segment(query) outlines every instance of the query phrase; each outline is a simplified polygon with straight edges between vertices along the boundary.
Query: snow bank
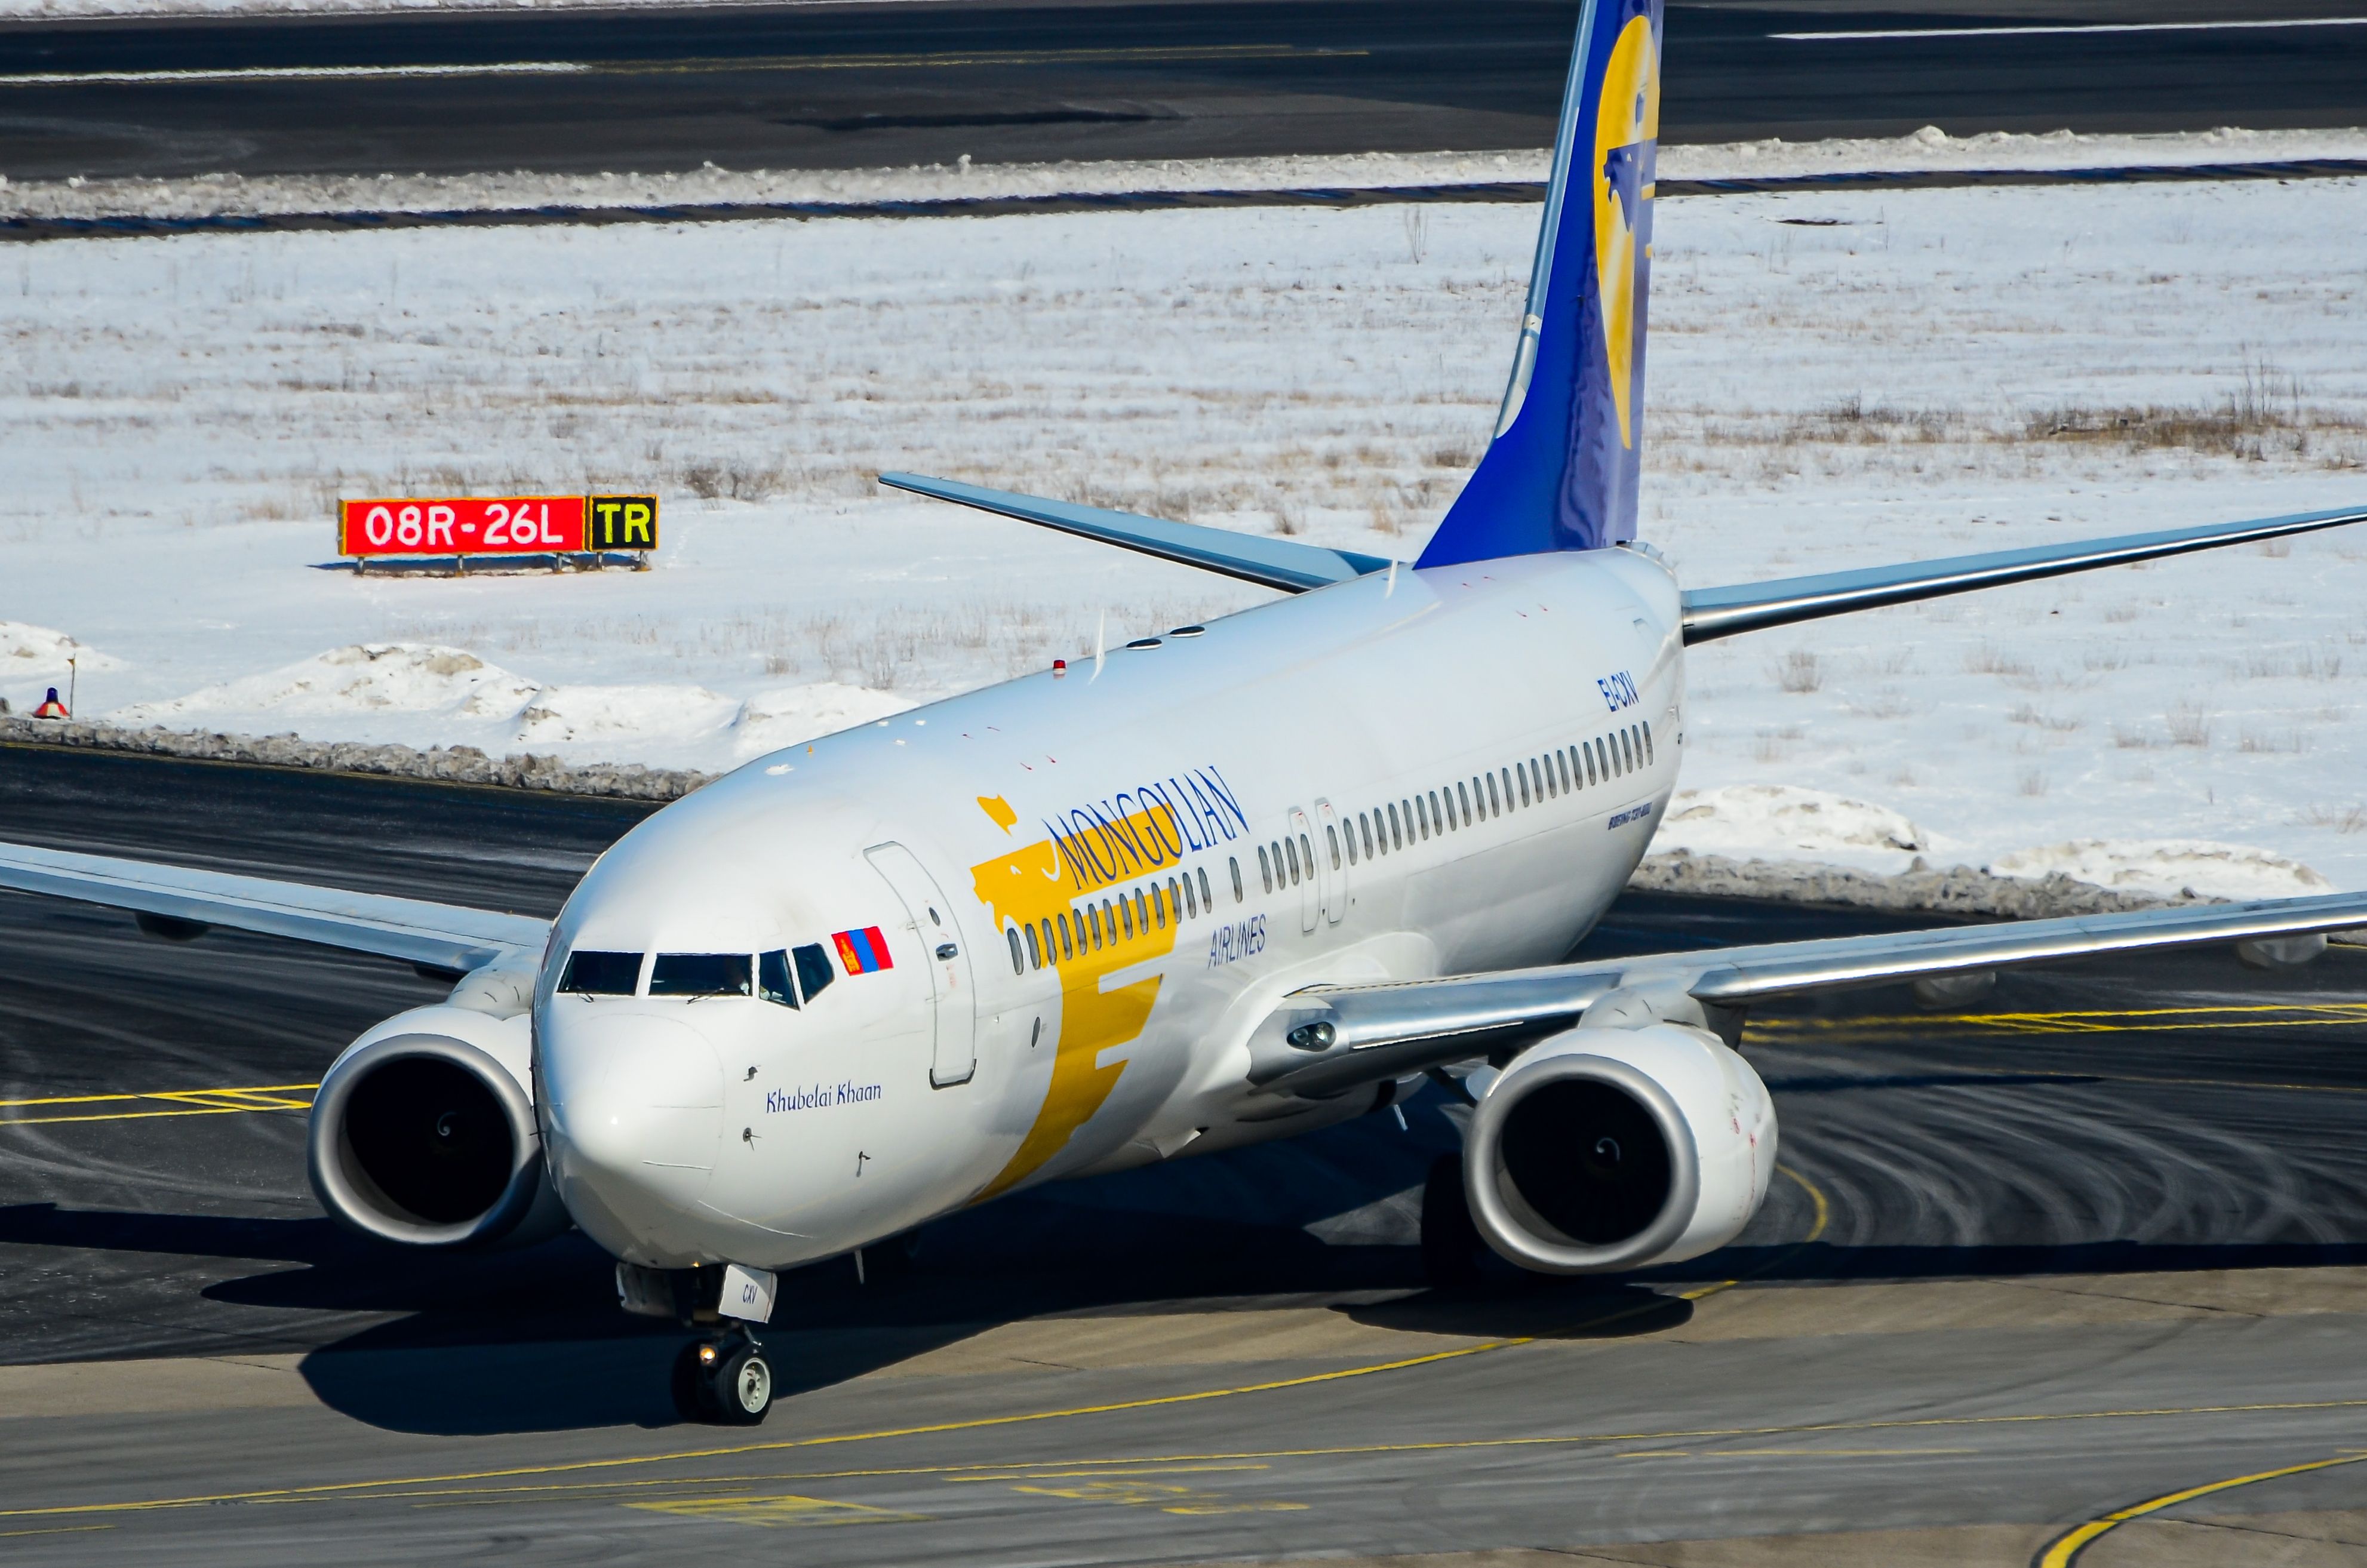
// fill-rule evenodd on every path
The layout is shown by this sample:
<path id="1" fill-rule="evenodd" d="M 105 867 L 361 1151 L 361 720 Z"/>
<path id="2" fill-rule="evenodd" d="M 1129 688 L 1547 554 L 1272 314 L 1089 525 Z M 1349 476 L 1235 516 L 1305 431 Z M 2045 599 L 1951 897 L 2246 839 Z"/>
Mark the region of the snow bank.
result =
<path id="1" fill-rule="evenodd" d="M 535 684 L 456 648 L 403 644 L 363 644 L 336 649 L 266 673 L 214 684 L 176 699 L 128 705 L 105 716 L 109 723 L 122 727 L 173 726 L 191 720 L 258 719 L 266 724 L 291 717 L 320 717 L 391 713 L 447 716 L 463 720 L 514 717 L 539 688 Z"/>
<path id="2" fill-rule="evenodd" d="M 1737 852 L 1780 858 L 1797 852 L 1844 863 L 1868 863 L 1894 870 L 1911 853 L 1930 848 L 1929 837 L 1908 818 L 1888 808 L 1818 790 L 1784 784 L 1746 784 L 1675 794 L 1654 841 L 1656 849 L 1707 853 Z"/>
<path id="3" fill-rule="evenodd" d="M 730 170 L 710 164 L 685 172 L 574 174 L 509 172 L 444 175 L 391 174 L 350 176 L 206 175 L 184 177 L 0 182 L 0 216 L 69 220 L 115 217 L 187 218 L 349 212 L 425 212 L 696 206 L 876 203 L 1167 193 L 1447 186 L 1546 181 L 1551 162 L 1547 149 L 1492 149 L 1484 151 L 889 167 L 835 170 Z M 1930 127 L 1905 137 L 1666 146 L 1659 152 L 1659 176 L 1668 182 L 1988 170 L 2034 171 L 2266 162 L 2367 159 L 2367 130 L 2208 131 L 2139 135 L 1987 133 L 1957 139 Z"/>
<path id="4" fill-rule="evenodd" d="M 742 711 L 740 702 L 697 686 L 651 684 L 552 686 L 540 691 L 519 715 L 515 739 L 526 745 L 554 747 L 630 739 L 641 741 L 697 742 L 709 739 L 732 724 Z"/>
<path id="5" fill-rule="evenodd" d="M 2088 839 L 2016 852 L 1998 858 L 1989 869 L 2002 875 L 2033 879 L 2058 874 L 2100 886 L 2173 897 L 2192 893 L 2234 899 L 2301 897 L 2335 891 L 2332 881 L 2290 858 L 2259 848 L 2192 840 L 2126 840 Z"/>
<path id="6" fill-rule="evenodd" d="M 65 686 L 74 669 L 96 673 L 122 670 L 124 661 L 85 646 L 65 633 L 40 626 L 0 620 L 0 698 L 29 711 L 51 685 Z"/>

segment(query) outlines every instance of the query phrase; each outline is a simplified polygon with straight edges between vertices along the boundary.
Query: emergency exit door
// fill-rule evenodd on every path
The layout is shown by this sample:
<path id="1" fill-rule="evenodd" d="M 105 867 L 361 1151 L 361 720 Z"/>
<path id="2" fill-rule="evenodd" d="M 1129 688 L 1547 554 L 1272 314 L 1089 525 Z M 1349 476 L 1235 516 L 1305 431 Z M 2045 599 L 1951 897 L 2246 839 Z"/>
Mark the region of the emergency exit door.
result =
<path id="1" fill-rule="evenodd" d="M 931 1084 L 939 1089 L 968 1083 L 975 1072 L 976 1014 L 969 954 L 949 903 L 916 857 L 906 847 L 890 841 L 869 849 L 866 854 L 897 895 L 908 916 L 907 926 L 915 935 L 920 964 L 931 986 L 933 1045 Z"/>

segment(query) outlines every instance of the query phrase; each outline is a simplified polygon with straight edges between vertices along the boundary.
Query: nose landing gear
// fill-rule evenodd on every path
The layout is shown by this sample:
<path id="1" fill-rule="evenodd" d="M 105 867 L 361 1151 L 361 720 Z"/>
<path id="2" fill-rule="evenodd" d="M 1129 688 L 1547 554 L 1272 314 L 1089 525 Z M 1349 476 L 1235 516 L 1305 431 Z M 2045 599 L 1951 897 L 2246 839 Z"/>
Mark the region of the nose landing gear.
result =
<path id="1" fill-rule="evenodd" d="M 676 1411 L 686 1420 L 730 1426 L 753 1426 L 764 1422 L 774 1395 L 774 1376 L 758 1343 L 745 1329 L 735 1329 L 720 1337 L 697 1340 L 684 1348 L 674 1368 L 673 1393 Z"/>

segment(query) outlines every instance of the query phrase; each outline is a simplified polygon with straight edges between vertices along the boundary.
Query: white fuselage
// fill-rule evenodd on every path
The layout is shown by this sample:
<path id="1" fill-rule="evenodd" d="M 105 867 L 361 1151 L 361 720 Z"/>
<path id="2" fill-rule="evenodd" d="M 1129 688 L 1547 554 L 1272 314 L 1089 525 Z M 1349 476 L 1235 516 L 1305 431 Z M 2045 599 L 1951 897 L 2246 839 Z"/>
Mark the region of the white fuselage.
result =
<path id="1" fill-rule="evenodd" d="M 536 1097 L 557 1190 L 588 1234 L 624 1259 L 664 1268 L 726 1260 L 775 1269 L 835 1255 L 1020 1185 L 1297 1134 L 1373 1108 L 1373 1089 L 1313 1102 L 1260 1091 L 1251 1080 L 1250 1037 L 1282 996 L 1309 985 L 1410 979 L 1557 961 L 1591 928 L 1630 877 L 1672 789 L 1682 743 L 1679 590 L 1661 563 L 1624 547 L 1371 576 L 1285 600 L 1057 674 L 1036 674 L 760 759 L 650 818 L 606 853 L 558 920 L 534 1001 Z M 650 997 L 605 996 L 559 992 L 570 953 L 757 954 L 816 943 L 832 978 L 794 1008 L 754 997 Z M 864 933 L 878 928 L 889 964 L 863 971 Z"/>

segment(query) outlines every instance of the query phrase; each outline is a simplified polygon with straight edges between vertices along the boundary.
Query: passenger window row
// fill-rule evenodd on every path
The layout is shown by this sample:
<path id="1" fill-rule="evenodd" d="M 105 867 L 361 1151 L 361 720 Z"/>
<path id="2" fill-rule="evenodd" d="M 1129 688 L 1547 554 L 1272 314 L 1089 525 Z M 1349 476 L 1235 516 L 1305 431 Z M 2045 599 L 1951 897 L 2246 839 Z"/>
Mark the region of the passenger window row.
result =
<path id="1" fill-rule="evenodd" d="M 1305 831 L 1296 831 L 1258 849 L 1260 869 L 1266 891 L 1272 893 L 1281 888 L 1298 885 L 1303 879 L 1314 876 L 1317 869 L 1312 843 Z M 1335 869 L 1339 860 L 1335 837 L 1333 850 Z"/>
<path id="2" fill-rule="evenodd" d="M 652 998 L 755 997 L 794 1010 L 810 1001 L 832 982 L 834 973 L 822 946 L 819 943 L 772 951 L 751 957 L 744 953 L 658 953 L 651 963 L 647 995 Z M 642 953 L 579 950 L 572 953 L 558 987 L 559 992 L 591 997 L 631 997 L 640 994 Z"/>
<path id="3" fill-rule="evenodd" d="M 1215 909 L 1206 869 L 1184 870 L 1161 883 L 1155 880 L 1026 925 L 1013 925 L 1005 929 L 1014 973 L 1023 974 L 1147 935 Z"/>
<path id="4" fill-rule="evenodd" d="M 1648 722 L 1638 722 L 1624 728 L 1356 814 L 1342 825 L 1348 863 L 1402 851 L 1407 845 L 1612 781 L 1652 764 L 1655 751 Z M 1285 878 L 1269 873 L 1268 891 L 1299 881 L 1295 858 Z"/>

